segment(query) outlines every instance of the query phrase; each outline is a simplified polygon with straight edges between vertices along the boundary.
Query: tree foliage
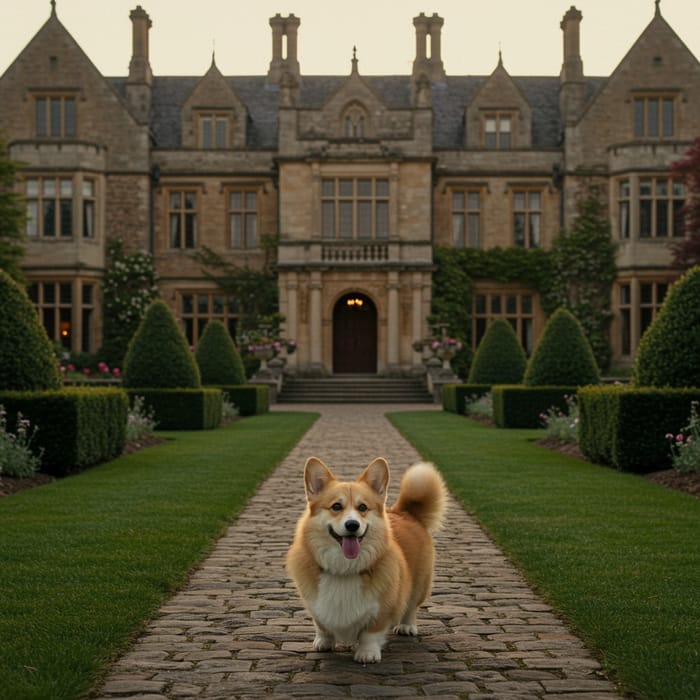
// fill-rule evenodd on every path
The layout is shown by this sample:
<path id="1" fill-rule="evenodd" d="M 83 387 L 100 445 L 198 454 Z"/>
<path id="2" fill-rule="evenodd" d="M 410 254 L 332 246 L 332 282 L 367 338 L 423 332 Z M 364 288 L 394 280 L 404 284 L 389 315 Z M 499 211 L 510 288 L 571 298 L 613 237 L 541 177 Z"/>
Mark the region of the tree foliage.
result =
<path id="1" fill-rule="evenodd" d="M 600 383 L 600 374 L 592 350 L 580 323 L 569 310 L 560 307 L 548 320 L 528 362 L 524 377 L 523 384 L 531 386 L 578 386 Z"/>
<path id="2" fill-rule="evenodd" d="M 0 269 L 5 270 L 11 277 L 19 282 L 25 281 L 20 265 L 25 250 L 22 244 L 24 237 L 24 226 L 26 218 L 26 209 L 21 197 L 14 190 L 17 179 L 17 166 L 9 157 L 4 143 L 0 138 Z"/>
<path id="3" fill-rule="evenodd" d="M 118 365 L 122 363 L 130 341 L 137 329 L 148 307 L 158 294 L 156 273 L 153 258 L 150 254 L 142 252 L 126 254 L 121 240 L 113 239 L 106 244 L 109 262 L 103 283 L 103 302 L 104 314 L 103 345 L 100 354 L 110 365 Z"/>
<path id="4" fill-rule="evenodd" d="M 611 355 L 608 329 L 612 316 L 610 305 L 612 286 L 617 275 L 616 258 L 616 246 L 612 239 L 609 221 L 598 191 L 592 190 L 577 202 L 577 215 L 570 231 L 562 231 L 553 243 L 552 250 L 555 268 L 555 293 L 558 305 L 569 309 L 581 324 L 600 367 L 605 369 L 609 366 Z"/>
<path id="5" fill-rule="evenodd" d="M 172 312 L 162 300 L 155 300 L 150 305 L 129 345 L 122 373 L 122 382 L 125 387 L 140 388 L 198 388 L 201 384 L 200 372 L 193 354 L 190 350 L 185 337 L 179 328 Z"/>
<path id="6" fill-rule="evenodd" d="M 700 387 L 700 264 L 686 272 L 684 276 L 672 285 L 655 319 L 647 329 L 641 339 L 635 359 L 632 380 L 636 386 L 645 386 Z"/>
<path id="7" fill-rule="evenodd" d="M 211 320 L 207 324 L 196 348 L 195 357 L 200 370 L 202 384 L 207 385 L 240 385 L 246 382 L 245 371 L 240 355 L 225 325 L 220 320 Z"/>
<path id="8" fill-rule="evenodd" d="M 671 171 L 673 175 L 683 180 L 686 188 L 686 200 L 681 212 L 682 216 L 681 229 L 686 237 L 673 243 L 671 247 L 673 257 L 672 264 L 677 267 L 686 268 L 700 264 L 700 136 L 697 136 L 682 158 L 671 164 Z"/>
<path id="9" fill-rule="evenodd" d="M 489 325 L 474 355 L 467 382 L 471 384 L 521 384 L 527 361 L 526 356 L 511 324 L 506 319 L 500 318 L 492 321 Z"/>
<path id="10" fill-rule="evenodd" d="M 34 391 L 60 388 L 62 384 L 61 376 L 51 343 L 33 305 L 22 288 L 4 271 L 0 269 L 0 390 Z"/>

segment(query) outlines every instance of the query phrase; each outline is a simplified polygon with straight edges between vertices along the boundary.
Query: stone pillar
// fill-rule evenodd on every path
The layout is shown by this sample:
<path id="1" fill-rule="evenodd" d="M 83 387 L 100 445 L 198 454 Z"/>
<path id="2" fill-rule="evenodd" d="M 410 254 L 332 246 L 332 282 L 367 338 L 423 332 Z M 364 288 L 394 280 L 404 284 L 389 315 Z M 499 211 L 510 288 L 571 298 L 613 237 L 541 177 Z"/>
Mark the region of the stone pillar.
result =
<path id="1" fill-rule="evenodd" d="M 399 311 L 399 274 L 396 270 L 388 272 L 387 287 L 388 291 L 387 314 L 387 368 L 389 372 L 399 370 L 400 324 Z"/>
<path id="2" fill-rule="evenodd" d="M 312 367 L 322 370 L 322 300 L 321 296 L 322 286 L 321 271 L 313 271 L 311 275 L 309 295 L 310 297 L 309 321 L 310 329 L 310 341 L 311 345 L 309 355 Z"/>
<path id="3" fill-rule="evenodd" d="M 285 323 L 286 329 L 286 339 L 298 342 L 298 272 L 288 272 L 286 281 L 287 299 L 286 319 Z M 289 367 L 296 367 L 297 363 L 297 353 L 288 356 L 287 362 Z"/>
<path id="4" fill-rule="evenodd" d="M 423 286 L 422 273 L 418 272 L 413 272 L 412 277 L 412 341 L 421 340 L 425 336 L 422 298 Z M 422 352 L 412 351 L 412 364 L 414 368 L 422 368 Z"/>
<path id="5" fill-rule="evenodd" d="M 445 81 L 446 77 L 443 64 L 441 57 L 441 30 L 445 20 L 434 12 L 429 22 L 429 31 L 431 39 L 431 54 L 429 59 L 431 80 L 437 82 L 441 82 Z"/>

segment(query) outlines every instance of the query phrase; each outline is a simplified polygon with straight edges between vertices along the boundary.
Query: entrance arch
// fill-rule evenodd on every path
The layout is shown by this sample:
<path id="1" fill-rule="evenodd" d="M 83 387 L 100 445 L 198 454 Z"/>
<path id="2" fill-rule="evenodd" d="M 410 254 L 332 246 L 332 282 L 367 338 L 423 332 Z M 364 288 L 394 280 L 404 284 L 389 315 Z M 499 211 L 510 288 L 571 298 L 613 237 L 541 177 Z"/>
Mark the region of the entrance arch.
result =
<path id="1" fill-rule="evenodd" d="M 377 373 L 377 312 L 375 304 L 365 295 L 353 292 L 342 296 L 335 305 L 333 312 L 333 373 Z"/>

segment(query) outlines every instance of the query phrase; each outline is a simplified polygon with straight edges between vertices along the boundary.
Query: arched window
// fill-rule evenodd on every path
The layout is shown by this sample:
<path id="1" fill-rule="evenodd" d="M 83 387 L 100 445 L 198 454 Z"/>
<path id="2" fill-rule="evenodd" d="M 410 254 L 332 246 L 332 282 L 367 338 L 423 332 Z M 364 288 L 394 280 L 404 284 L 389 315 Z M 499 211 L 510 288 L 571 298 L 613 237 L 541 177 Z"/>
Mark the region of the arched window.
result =
<path id="1" fill-rule="evenodd" d="M 345 139 L 363 139 L 367 134 L 367 123 L 368 121 L 366 111 L 360 105 L 354 104 L 346 109 L 343 115 L 342 124 L 342 134 Z"/>

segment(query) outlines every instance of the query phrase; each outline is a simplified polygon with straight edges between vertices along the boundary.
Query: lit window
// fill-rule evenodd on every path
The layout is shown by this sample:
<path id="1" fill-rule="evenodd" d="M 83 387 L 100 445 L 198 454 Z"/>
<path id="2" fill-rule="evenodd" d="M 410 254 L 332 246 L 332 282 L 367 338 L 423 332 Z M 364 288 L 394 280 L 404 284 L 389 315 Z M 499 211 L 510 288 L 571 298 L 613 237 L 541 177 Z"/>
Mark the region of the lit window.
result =
<path id="1" fill-rule="evenodd" d="M 41 320 L 49 338 L 68 350 L 72 350 L 72 313 L 73 303 L 72 286 L 70 282 L 35 282 L 28 286 L 28 296 L 36 307 Z"/>
<path id="2" fill-rule="evenodd" d="M 256 191 L 241 190 L 229 192 L 229 224 L 230 244 L 231 248 L 254 248 L 258 246 L 257 213 L 257 195 Z"/>
<path id="3" fill-rule="evenodd" d="M 479 190 L 454 190 L 452 194 L 452 223 L 453 245 L 457 248 L 470 247 L 479 249 L 481 232 L 480 194 Z"/>

